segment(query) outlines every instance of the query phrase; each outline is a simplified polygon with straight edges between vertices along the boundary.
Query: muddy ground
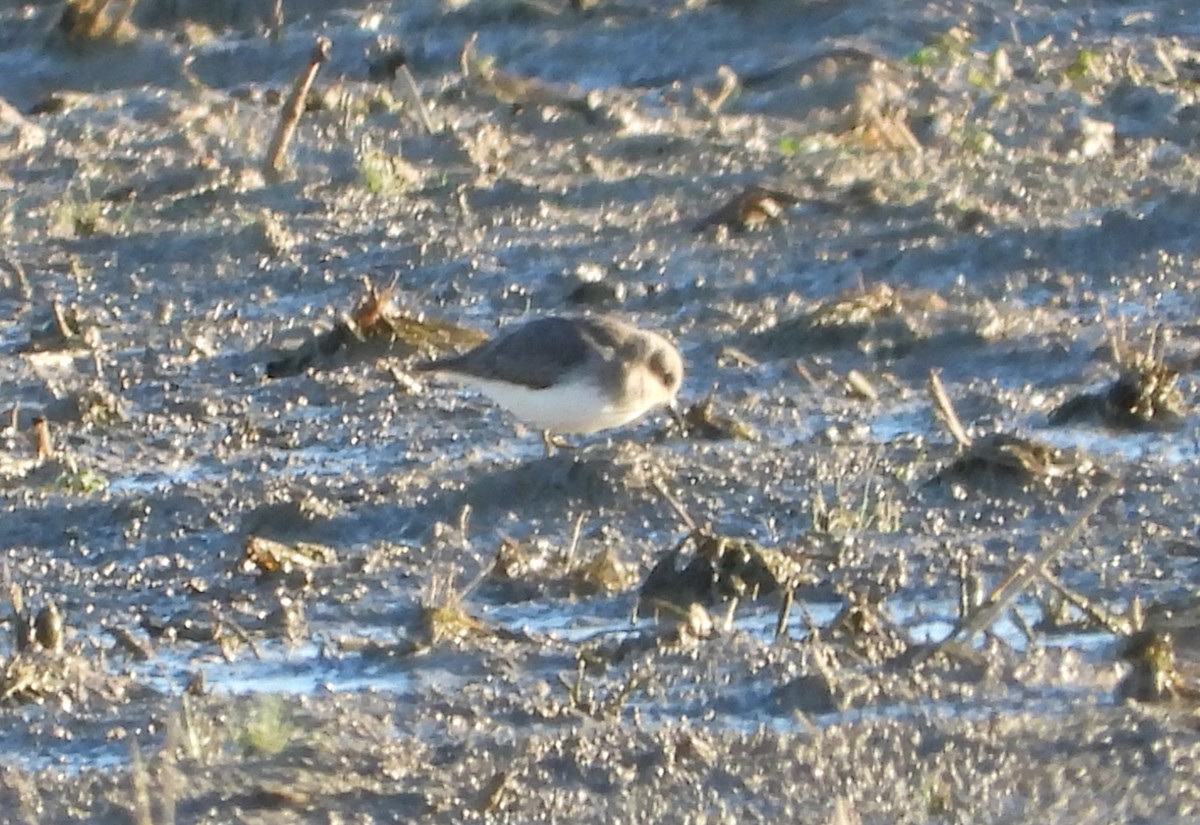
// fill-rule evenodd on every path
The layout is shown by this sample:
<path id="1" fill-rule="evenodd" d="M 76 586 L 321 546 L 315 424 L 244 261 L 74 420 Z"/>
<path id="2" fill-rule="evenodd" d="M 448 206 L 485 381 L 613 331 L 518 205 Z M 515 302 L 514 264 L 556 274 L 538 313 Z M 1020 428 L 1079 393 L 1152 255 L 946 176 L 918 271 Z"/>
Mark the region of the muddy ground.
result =
<path id="1" fill-rule="evenodd" d="M 0 648 L 0 822 L 615 822 L 1192 822 L 1200 799 L 1196 692 L 1197 434 L 1200 15 L 1189 2 L 938 2 L 547 0 L 281 3 L 148 0 L 134 5 L 0 1 L 0 309 L 0 519 L 6 628 Z M 413 377 L 411 361 L 538 313 L 615 312 L 677 340 L 688 364 L 686 429 L 661 414 L 547 456 L 541 440 L 471 393 Z M 263 169 L 287 96 L 321 35 L 331 42 L 279 170 Z"/>

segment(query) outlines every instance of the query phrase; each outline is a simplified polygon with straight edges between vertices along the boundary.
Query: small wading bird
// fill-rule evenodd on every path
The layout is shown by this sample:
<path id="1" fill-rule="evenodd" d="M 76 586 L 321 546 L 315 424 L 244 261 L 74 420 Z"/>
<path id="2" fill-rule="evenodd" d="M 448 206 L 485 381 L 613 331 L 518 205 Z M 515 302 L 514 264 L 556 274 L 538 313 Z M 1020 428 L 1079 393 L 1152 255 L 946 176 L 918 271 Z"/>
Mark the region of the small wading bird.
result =
<path id="1" fill-rule="evenodd" d="M 552 445 L 549 433 L 587 434 L 628 424 L 658 407 L 672 404 L 682 382 L 684 367 L 679 350 L 661 334 L 640 329 L 610 317 L 546 317 L 527 322 L 463 354 L 417 364 L 417 371 L 435 372 L 475 388 L 526 423 L 542 430 L 549 451 Z"/>

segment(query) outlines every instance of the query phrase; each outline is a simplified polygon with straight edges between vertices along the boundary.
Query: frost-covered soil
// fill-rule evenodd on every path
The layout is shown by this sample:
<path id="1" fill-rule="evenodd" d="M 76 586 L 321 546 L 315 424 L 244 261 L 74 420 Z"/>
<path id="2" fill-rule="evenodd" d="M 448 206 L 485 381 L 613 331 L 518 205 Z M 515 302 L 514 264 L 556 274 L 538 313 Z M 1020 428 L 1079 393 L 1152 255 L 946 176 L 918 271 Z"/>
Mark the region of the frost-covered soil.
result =
<path id="1" fill-rule="evenodd" d="M 1177 2 L 762 2 L 284 2 L 281 26 L 267 3 L 142 0 L 128 20 L 64 21 L 59 2 L 0 5 L 0 390 L 0 527 L 7 626 L 0 652 L 0 821 L 100 822 L 1193 822 L 1200 790 L 1192 682 L 1197 535 L 1196 300 L 1200 277 L 1200 11 Z M 673 337 L 688 362 L 684 407 L 711 400 L 709 424 L 686 433 L 661 414 L 547 456 L 541 440 L 474 395 L 408 373 L 429 342 L 343 340 L 339 352 L 294 360 L 360 308 L 368 289 L 391 289 L 391 314 L 491 333 L 530 314 L 611 311 Z M 331 41 L 279 177 L 261 171 L 281 110 L 319 35 Z M 1145 654 L 1147 688 L 1121 654 L 1141 626 L 1170 629 L 1180 664 Z M 783 565 L 775 594 L 745 589 L 741 551 Z M 659 564 L 681 541 L 679 570 L 704 547 L 720 554 L 702 585 Z M 966 429 L 959 445 L 934 409 L 933 371 Z M 975 606 L 1016 570 L 1020 580 L 994 618 Z M 667 602 L 637 597 L 652 569 Z M 1046 549 L 1048 578 L 1019 562 Z M 718 210 L 755 185 L 771 193 Z M 429 123 L 406 88 L 409 69 Z"/>

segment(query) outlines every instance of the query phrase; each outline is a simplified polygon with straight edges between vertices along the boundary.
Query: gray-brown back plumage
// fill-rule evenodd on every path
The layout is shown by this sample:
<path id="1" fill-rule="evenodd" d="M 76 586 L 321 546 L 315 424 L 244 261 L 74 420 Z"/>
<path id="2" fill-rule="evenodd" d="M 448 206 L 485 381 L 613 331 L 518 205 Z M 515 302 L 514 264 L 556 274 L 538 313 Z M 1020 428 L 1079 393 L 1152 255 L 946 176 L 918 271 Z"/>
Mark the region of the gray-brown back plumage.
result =
<path id="1" fill-rule="evenodd" d="M 538 318 L 460 355 L 421 363 L 415 368 L 424 371 L 441 371 L 489 380 L 499 380 L 535 389 L 545 389 L 558 383 L 582 368 L 598 369 L 604 383 L 618 380 L 628 364 L 639 362 L 652 355 L 652 350 L 666 341 L 609 316 L 571 318 L 559 317 Z M 676 389 L 682 376 L 681 368 L 663 382 Z M 672 364 L 663 364 L 662 369 L 671 370 Z"/>

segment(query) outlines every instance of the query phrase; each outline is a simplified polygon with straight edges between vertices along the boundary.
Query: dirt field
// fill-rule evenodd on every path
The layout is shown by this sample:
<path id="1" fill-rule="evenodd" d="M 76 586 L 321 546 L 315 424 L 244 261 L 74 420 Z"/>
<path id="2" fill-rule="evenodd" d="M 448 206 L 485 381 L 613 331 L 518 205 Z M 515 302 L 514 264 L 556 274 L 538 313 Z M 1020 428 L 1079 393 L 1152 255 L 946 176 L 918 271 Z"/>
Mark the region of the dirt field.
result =
<path id="1" fill-rule="evenodd" d="M 1200 815 L 1200 652 L 1196 290 L 1200 285 L 1200 13 L 1191 2 L 859 2 L 852 0 L 413 0 L 409 2 L 0 2 L 0 344 L 0 823 L 739 822 L 869 823 L 1194 822 Z M 411 372 L 414 359 L 461 348 L 531 315 L 608 311 L 672 337 L 687 360 L 681 421 L 660 413 L 548 455 L 541 439 L 474 394 Z M 295 102 L 295 134 L 267 161 L 297 81 L 311 61 L 316 80 Z"/>

